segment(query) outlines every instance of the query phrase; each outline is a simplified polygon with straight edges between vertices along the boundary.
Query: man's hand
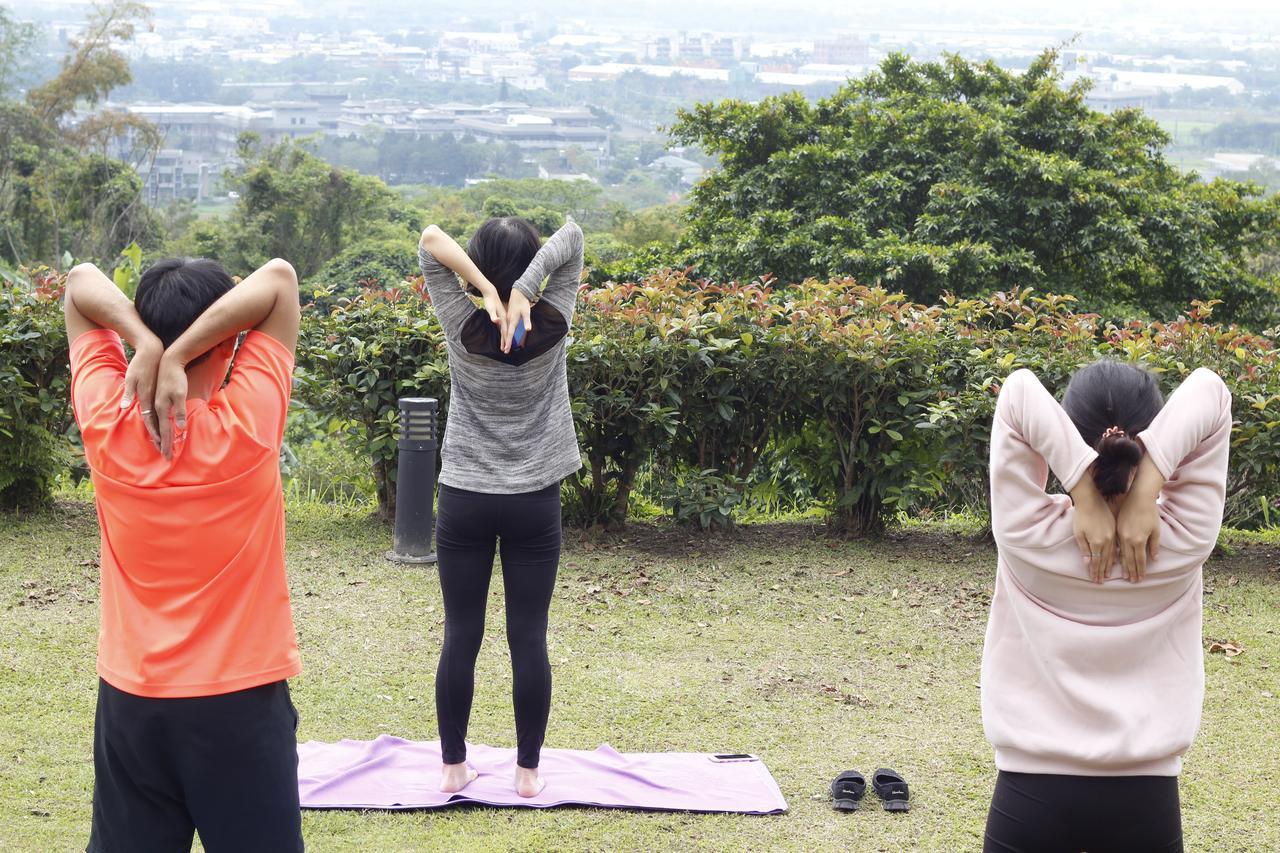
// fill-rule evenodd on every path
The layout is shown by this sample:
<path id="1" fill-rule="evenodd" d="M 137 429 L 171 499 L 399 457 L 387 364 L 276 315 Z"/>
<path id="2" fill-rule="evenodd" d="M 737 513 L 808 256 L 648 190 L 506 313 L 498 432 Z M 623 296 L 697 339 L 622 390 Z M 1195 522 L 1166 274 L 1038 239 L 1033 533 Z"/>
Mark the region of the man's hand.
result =
<path id="1" fill-rule="evenodd" d="M 158 370 L 164 349 L 157 338 L 139 345 L 126 371 L 124 393 L 119 406 L 123 409 L 129 408 L 136 398 L 147 432 L 158 451 L 161 444 L 154 402 Z"/>
<path id="2" fill-rule="evenodd" d="M 1100 584 L 1106 578 L 1115 560 L 1116 521 L 1112 511 L 1093 483 L 1091 472 L 1087 472 L 1070 494 L 1076 506 L 1073 515 L 1073 526 L 1077 543 L 1082 553 L 1083 561 L 1088 565 L 1090 578 L 1094 582 Z"/>
<path id="3" fill-rule="evenodd" d="M 517 326 L 523 321 L 526 334 L 532 330 L 531 318 L 530 314 L 531 304 L 528 298 L 519 290 L 513 287 L 508 301 L 506 318 L 502 330 L 502 351 L 508 354 L 511 350 Z"/>
<path id="4" fill-rule="evenodd" d="M 1116 518 L 1116 527 L 1121 564 L 1126 578 L 1132 582 L 1140 581 L 1144 576 L 1148 559 L 1154 560 L 1158 555 L 1160 532 L 1160 519 L 1156 502 L 1165 480 L 1148 455 L 1144 457 L 1129 492 Z"/>
<path id="5" fill-rule="evenodd" d="M 167 353 L 160 359 L 155 389 L 154 402 L 154 417 L 158 420 L 159 448 L 165 459 L 171 459 L 175 433 L 186 429 L 186 403 L 188 386 L 185 365 Z"/>

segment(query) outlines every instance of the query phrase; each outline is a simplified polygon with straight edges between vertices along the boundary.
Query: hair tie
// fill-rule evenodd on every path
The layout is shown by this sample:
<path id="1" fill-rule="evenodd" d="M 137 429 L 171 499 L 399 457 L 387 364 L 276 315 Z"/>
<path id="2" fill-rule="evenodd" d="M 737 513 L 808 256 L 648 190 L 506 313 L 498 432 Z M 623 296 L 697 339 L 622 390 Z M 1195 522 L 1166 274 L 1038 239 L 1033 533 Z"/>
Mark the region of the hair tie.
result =
<path id="1" fill-rule="evenodd" d="M 1127 434 L 1125 430 L 1117 426 L 1111 426 L 1104 431 L 1102 435 L 1103 440 L 1116 436 L 1126 436 Z"/>

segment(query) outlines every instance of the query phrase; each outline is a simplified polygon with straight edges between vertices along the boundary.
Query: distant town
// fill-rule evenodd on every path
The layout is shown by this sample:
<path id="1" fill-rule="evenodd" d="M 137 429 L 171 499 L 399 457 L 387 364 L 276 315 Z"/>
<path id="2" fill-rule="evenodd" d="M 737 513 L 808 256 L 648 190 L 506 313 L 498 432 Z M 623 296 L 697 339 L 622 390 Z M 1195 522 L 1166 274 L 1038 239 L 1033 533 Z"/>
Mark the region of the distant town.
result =
<path id="1" fill-rule="evenodd" d="M 437 28 L 387 22 L 386 28 L 344 31 L 313 13 L 299 16 L 294 5 L 157 3 L 153 30 L 139 33 L 125 49 L 136 79 L 108 105 L 152 122 L 163 136 L 162 147 L 138 163 L 150 204 L 163 205 L 183 199 L 202 204 L 226 197 L 221 175 L 235 161 L 238 137 L 249 130 L 265 142 L 309 137 L 328 160 L 380 176 L 388 182 L 460 185 L 494 175 L 582 180 L 646 188 L 646 199 L 676 199 L 715 164 L 700 152 L 666 148 L 662 129 L 682 106 L 730 97 L 752 100 L 796 88 L 812 99 L 829 94 L 848 79 L 862 77 L 895 50 L 923 59 L 954 51 L 968 58 L 988 58 L 1009 69 L 1025 68 L 1044 48 L 1060 46 L 1064 86 L 1088 78 L 1087 104 L 1104 111 L 1135 107 L 1151 113 L 1171 133 L 1173 160 L 1209 179 L 1221 175 L 1270 181 L 1280 168 L 1280 27 L 1248 33 L 1136 32 L 1123 25 L 1082 33 L 1041 25 L 986 29 L 855 29 L 809 37 L 704 31 L 630 24 L 591 25 L 581 20 L 540 16 L 486 22 L 484 29 L 468 29 L 465 18 Z M 83 25 L 70 5 L 45 22 L 50 57 L 58 56 Z M 131 140 L 122 138 L 117 156 L 124 156 Z M 413 146 L 436 153 L 415 157 Z"/>

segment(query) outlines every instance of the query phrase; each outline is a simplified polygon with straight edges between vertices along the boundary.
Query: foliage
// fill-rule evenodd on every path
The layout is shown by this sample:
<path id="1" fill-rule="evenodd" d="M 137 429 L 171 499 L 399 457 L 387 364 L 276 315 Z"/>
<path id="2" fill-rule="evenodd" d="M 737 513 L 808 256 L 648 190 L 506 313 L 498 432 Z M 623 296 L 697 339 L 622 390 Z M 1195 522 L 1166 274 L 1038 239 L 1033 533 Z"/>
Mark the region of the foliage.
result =
<path id="1" fill-rule="evenodd" d="M 998 384 L 1016 367 L 1030 367 L 1058 394 L 1074 370 L 1103 356 L 1141 363 L 1161 376 L 1166 392 L 1198 365 L 1222 374 L 1235 396 L 1235 429 L 1227 515 L 1232 525 L 1258 525 L 1277 515 L 1280 484 L 1280 373 L 1271 341 L 1233 326 L 1211 324 L 1213 304 L 1196 302 L 1186 316 L 1167 324 L 1113 323 L 1093 313 L 1077 313 L 1072 297 L 1040 296 L 1026 290 L 979 299 L 947 298 L 933 307 L 920 306 L 897 294 L 843 280 L 777 288 L 767 281 L 722 286 L 667 271 L 637 283 L 610 283 L 583 291 L 568 356 L 570 396 L 585 468 L 565 482 L 566 516 L 575 523 L 623 526 L 642 471 L 651 468 L 656 494 L 680 519 L 706 525 L 732 523 L 735 512 L 757 506 L 805 509 L 815 501 L 826 507 L 834 529 L 846 535 L 876 535 L 894 514 L 984 508 L 987 500 L 986 451 Z M 352 424 L 351 439 L 376 461 L 380 500 L 389 501 L 387 472 L 393 468 L 395 399 L 405 391 L 446 398 L 447 366 L 434 319 L 408 283 L 402 290 L 365 294 L 321 315 L 308 312 L 300 361 L 308 374 L 306 398 L 336 424 Z"/>
<path id="2" fill-rule="evenodd" d="M 68 400 L 70 388 L 65 329 L 60 301 L 66 277 L 42 266 L 0 279 L 0 509 L 31 506 L 45 501 L 55 478 L 71 462 L 70 445 L 66 437 L 72 425 Z"/>
<path id="3" fill-rule="evenodd" d="M 287 496 L 302 500 L 332 503 L 356 504 L 376 499 L 372 470 L 365 455 L 350 452 L 340 424 L 330 421 L 295 399 L 292 404 L 281 455 L 281 472 Z M 330 424 L 336 428 L 329 433 Z"/>
<path id="4" fill-rule="evenodd" d="M 245 133 L 239 138 L 240 169 L 227 175 L 228 186 L 240 194 L 236 206 L 227 219 L 198 223 L 189 236 L 192 254 L 217 258 L 231 271 L 250 271 L 274 257 L 289 258 L 304 280 L 317 272 L 328 261 L 357 240 L 398 238 L 403 240 L 416 232 L 418 221 L 402 200 L 379 180 L 329 165 L 309 150 L 304 143 L 287 140 L 265 147 L 254 133 Z"/>
<path id="5" fill-rule="evenodd" d="M 673 352 L 667 341 L 649 323 L 651 316 L 641 307 L 631 304 L 640 290 L 636 285 L 609 285 L 586 292 L 575 322 L 574 341 L 568 353 L 569 392 L 585 467 L 568 481 L 568 513 L 571 519 L 584 524 L 602 524 L 617 528 L 625 524 L 629 498 L 639 470 L 677 430 L 680 399 L 672 381 Z"/>
<path id="6" fill-rule="evenodd" d="M 1264 327 L 1279 315 L 1274 290 L 1248 267 L 1250 256 L 1276 243 L 1280 219 L 1280 198 L 1263 199 L 1257 187 L 1221 180 L 1206 184 L 1172 166 L 1162 153 L 1169 137 L 1139 111 L 1095 112 L 1086 106 L 1087 83 L 1064 87 L 1052 50 L 1019 74 L 952 56 L 941 62 L 914 63 L 901 54 L 888 57 L 876 71 L 812 105 L 796 92 L 753 103 L 729 100 L 682 111 L 672 135 L 720 156 L 720 167 L 695 186 L 687 212 L 686 246 L 701 274 L 725 280 L 769 272 L 783 282 L 848 275 L 906 293 L 912 300 L 929 303 L 949 292 L 969 296 L 1024 287 L 1076 294 L 1084 307 L 1117 315 L 1138 312 L 1169 319 L 1194 298 L 1220 299 L 1222 316 Z"/>
<path id="7" fill-rule="evenodd" d="M 129 0 L 119 0 L 94 9 L 82 34 L 70 42 L 71 51 L 56 75 L 28 92 L 25 101 L 0 100 L 0 260 L 14 264 L 59 262 L 65 252 L 79 258 L 110 258 L 131 242 L 148 238 L 156 232 L 155 218 L 142 201 L 142 182 L 132 166 L 152 156 L 161 142 L 154 127 L 124 111 L 98 110 L 80 118 L 75 112 L 85 106 L 95 107 L 130 79 L 127 63 L 117 47 L 131 38 L 138 23 L 149 20 L 149 10 Z M 0 42 L 0 76 L 6 76 L 13 63 L 12 51 L 25 44 L 23 32 L 11 30 L 7 16 Z M 129 163 L 107 155 L 108 145 L 127 140 Z"/>
<path id="8" fill-rule="evenodd" d="M 687 471 L 678 475 L 675 480 L 666 490 L 665 501 L 674 520 L 682 524 L 708 529 L 733 527 L 734 521 L 734 511 L 743 500 L 743 480 L 732 475 L 722 475 L 713 468 L 699 471 Z"/>
<path id="9" fill-rule="evenodd" d="M 363 239 L 353 244 L 331 259 L 306 281 L 304 289 L 320 306 L 331 307 L 333 299 L 340 297 L 358 297 L 362 289 L 393 286 L 416 274 L 416 259 L 413 252 L 407 248 L 405 239 Z"/>
<path id="10" fill-rule="evenodd" d="M 394 518 L 398 400 L 402 396 L 425 396 L 440 399 L 441 436 L 448 390 L 443 334 L 430 307 L 421 278 L 390 289 L 370 285 L 354 298 L 338 298 L 328 311 L 314 305 L 306 308 L 297 353 L 299 372 L 298 398 L 327 418 L 327 428 L 347 442 L 349 447 L 372 461 L 374 482 L 380 512 L 387 518 Z"/>
<path id="11" fill-rule="evenodd" d="M 0 5 L 0 98 L 7 97 L 16 84 L 31 47 L 35 41 L 38 31 L 33 23 L 17 21 L 9 9 Z"/>

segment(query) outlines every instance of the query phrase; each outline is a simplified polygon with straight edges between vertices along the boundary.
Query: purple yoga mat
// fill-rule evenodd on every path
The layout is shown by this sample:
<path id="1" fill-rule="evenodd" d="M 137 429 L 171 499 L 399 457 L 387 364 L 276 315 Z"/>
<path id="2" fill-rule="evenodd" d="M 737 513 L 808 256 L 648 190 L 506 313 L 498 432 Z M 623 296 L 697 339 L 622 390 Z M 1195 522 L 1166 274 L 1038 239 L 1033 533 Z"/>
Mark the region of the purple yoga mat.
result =
<path id="1" fill-rule="evenodd" d="M 515 750 L 468 745 L 468 762 L 480 775 L 461 792 L 449 795 L 438 791 L 441 761 L 439 742 L 413 742 L 385 734 L 372 741 L 308 742 L 298 745 L 300 798 L 302 808 L 410 809 L 435 808 L 466 803 L 499 806 L 547 807 L 573 805 L 653 810 L 779 814 L 787 810 L 786 800 L 763 762 L 716 763 L 705 753 L 620 753 L 605 744 L 594 750 L 543 749 L 539 768 L 547 786 L 538 797 L 523 799 L 512 790 Z"/>

